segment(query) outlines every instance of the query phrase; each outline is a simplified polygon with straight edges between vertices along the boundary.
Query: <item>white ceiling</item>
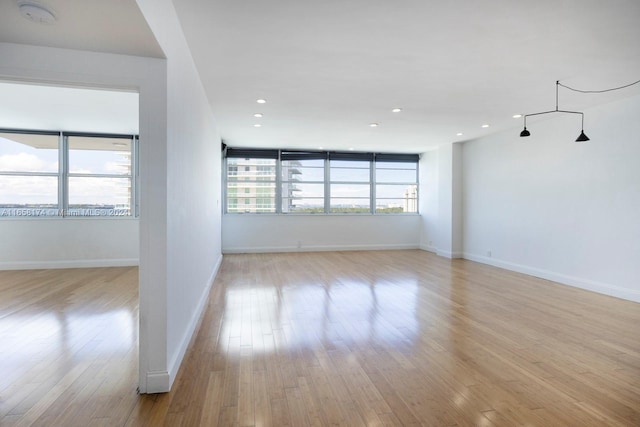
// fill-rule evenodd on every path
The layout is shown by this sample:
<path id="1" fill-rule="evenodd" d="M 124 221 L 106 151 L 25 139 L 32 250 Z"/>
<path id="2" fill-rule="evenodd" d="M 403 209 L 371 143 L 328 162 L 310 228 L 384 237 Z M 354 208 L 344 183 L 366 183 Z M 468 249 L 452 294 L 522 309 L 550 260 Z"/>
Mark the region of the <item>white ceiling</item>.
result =
<path id="1" fill-rule="evenodd" d="M 511 115 L 554 109 L 556 79 L 578 88 L 601 89 L 640 80 L 640 0 L 539 0 L 527 2 L 508 0 L 479 1 L 389 0 L 310 1 L 292 0 L 183 0 L 174 2 L 193 55 L 218 120 L 223 137 L 230 146 L 261 146 L 345 149 L 410 152 L 420 152 L 432 146 L 481 136 L 502 129 L 513 128 L 516 138 L 523 123 Z M 604 95 L 580 95 L 564 90 L 560 93 L 560 108 L 579 109 L 640 93 L 640 84 L 630 89 Z M 263 107 L 254 102 L 258 97 L 269 100 Z M 255 112 L 265 113 L 260 121 L 252 117 Z M 588 122 L 598 118 L 586 116 L 585 128 L 588 135 Z M 403 108 L 402 113 L 391 113 L 393 107 Z M 380 123 L 378 128 L 369 128 L 371 122 Z"/>
<path id="2" fill-rule="evenodd" d="M 6 42 L 92 51 L 162 58 L 163 53 L 134 0 L 0 0 L 0 42 Z M 22 17 L 18 5 L 25 2 L 44 5 L 56 15 L 56 22 L 52 25 L 37 24 Z"/>
<path id="3" fill-rule="evenodd" d="M 523 121 L 510 116 L 555 108 L 555 80 L 583 89 L 602 89 L 640 80 L 640 0 L 538 0 L 525 3 L 508 0 L 444 1 L 424 0 L 327 0 L 314 2 L 301 0 L 173 0 L 225 142 L 233 146 L 342 149 L 406 152 L 420 152 L 440 144 L 470 139 L 503 129 L 513 129 L 516 139 Z M 163 56 L 134 0 L 40 0 L 54 9 L 59 20 L 52 26 L 37 25 L 20 17 L 16 0 L 0 0 L 0 41 L 159 57 Z M 625 90 L 597 95 L 577 94 L 561 88 L 560 108 L 580 110 L 617 99 L 640 94 L 640 84 Z M 598 118 L 585 116 L 585 131 L 588 135 L 589 121 Z M 267 98 L 267 104 L 257 105 L 256 98 Z M 265 115 L 259 120 L 252 116 L 258 111 Z M 403 108 L 402 113 L 391 113 L 393 107 Z M 378 128 L 369 128 L 371 122 L 380 123 Z M 479 127 L 485 123 L 492 125 L 486 129 Z"/>
<path id="4" fill-rule="evenodd" d="M 139 121 L 138 106 L 138 93 L 132 92 L 57 86 L 46 86 L 0 81 L 0 128 L 108 133 L 137 134 Z"/>

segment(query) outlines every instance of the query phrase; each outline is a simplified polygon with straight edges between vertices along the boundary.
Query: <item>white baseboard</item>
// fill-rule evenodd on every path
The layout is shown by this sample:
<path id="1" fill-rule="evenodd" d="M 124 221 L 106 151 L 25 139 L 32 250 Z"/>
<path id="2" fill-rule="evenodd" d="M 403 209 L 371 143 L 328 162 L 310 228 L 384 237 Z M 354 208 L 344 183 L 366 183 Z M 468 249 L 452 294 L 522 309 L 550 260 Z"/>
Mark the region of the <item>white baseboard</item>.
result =
<path id="1" fill-rule="evenodd" d="M 189 322 L 187 329 L 184 334 L 179 348 L 174 357 L 169 363 L 168 386 L 164 391 L 169 391 L 177 375 L 179 369 L 187 350 L 192 337 L 198 325 L 201 316 L 207 304 L 209 294 L 222 262 L 223 255 L 220 255 L 216 263 L 199 300 L 198 306 L 194 309 L 193 314 Z M 149 390 L 149 383 L 147 383 L 147 387 Z"/>
<path id="2" fill-rule="evenodd" d="M 223 248 L 223 254 L 229 254 L 252 253 L 274 253 L 297 252 L 311 252 L 334 251 L 359 251 L 382 250 L 395 250 L 420 249 L 419 243 L 414 244 L 393 244 L 371 245 L 348 245 L 308 246 L 300 247 L 292 246 L 270 247 L 239 247 Z"/>
<path id="3" fill-rule="evenodd" d="M 457 259 L 465 257 L 463 256 L 465 255 L 461 252 L 455 251 L 445 251 L 437 249 L 436 252 L 437 255 L 451 259 Z"/>
<path id="4" fill-rule="evenodd" d="M 473 261 L 537 277 L 575 287 L 636 302 L 640 302 L 640 291 L 621 287 L 613 285 L 566 275 L 546 270 L 487 257 L 469 253 L 464 253 L 464 258 Z"/>
<path id="5" fill-rule="evenodd" d="M 147 373 L 146 378 L 146 389 L 144 392 L 149 394 L 156 393 L 163 393 L 169 391 L 171 383 L 169 373 L 166 371 L 153 371 Z"/>
<path id="6" fill-rule="evenodd" d="M 437 249 L 436 247 L 423 244 L 419 244 L 419 249 L 430 252 L 435 253 L 437 253 Z"/>
<path id="7" fill-rule="evenodd" d="M 78 260 L 35 261 L 18 261 L 0 262 L 0 270 L 20 270 L 43 269 L 87 268 L 110 267 L 139 266 L 139 258 L 132 258 L 130 259 L 100 259 Z"/>

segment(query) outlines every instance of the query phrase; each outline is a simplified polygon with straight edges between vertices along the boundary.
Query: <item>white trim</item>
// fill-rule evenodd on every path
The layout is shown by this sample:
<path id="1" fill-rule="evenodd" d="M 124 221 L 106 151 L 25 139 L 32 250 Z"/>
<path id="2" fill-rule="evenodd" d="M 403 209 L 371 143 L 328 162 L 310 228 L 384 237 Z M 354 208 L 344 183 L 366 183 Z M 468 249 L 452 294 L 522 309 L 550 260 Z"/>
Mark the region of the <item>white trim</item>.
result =
<path id="1" fill-rule="evenodd" d="M 140 392 L 149 393 L 158 393 L 167 392 L 170 388 L 170 374 L 166 371 L 152 371 L 147 373 L 146 378 L 146 390 Z"/>
<path id="2" fill-rule="evenodd" d="M 419 244 L 419 249 L 430 252 L 435 253 L 437 253 L 437 249 L 436 247 L 423 244 Z"/>
<path id="3" fill-rule="evenodd" d="M 399 250 L 420 249 L 420 245 L 416 244 L 391 244 L 369 245 L 350 245 L 310 246 L 298 247 L 294 246 L 266 247 L 241 247 L 223 248 L 223 254 L 229 254 L 254 253 L 274 253 L 297 252 L 313 252 L 336 251 L 360 251 L 383 250 Z"/>
<path id="4" fill-rule="evenodd" d="M 537 268 L 486 257 L 464 252 L 465 259 L 533 276 L 575 287 L 603 294 L 636 302 L 640 302 L 640 291 L 621 287 L 609 284 L 597 282 Z"/>
<path id="5" fill-rule="evenodd" d="M 214 282 L 222 262 L 223 255 L 220 255 L 216 263 L 200 298 L 198 305 L 194 311 L 182 340 L 174 358 L 170 361 L 169 368 L 167 388 L 160 391 L 165 392 L 169 391 L 176 377 L 181 364 L 188 348 L 190 342 L 196 330 L 203 312 L 207 304 L 210 291 Z M 154 393 L 154 391 L 149 391 L 150 389 L 149 383 L 147 381 L 147 393 Z"/>
<path id="6" fill-rule="evenodd" d="M 78 260 L 40 261 L 24 261 L 0 262 L 0 270 L 20 270 L 43 269 L 85 268 L 109 267 L 139 266 L 139 258 L 132 258 L 130 259 L 100 259 Z"/>
<path id="7" fill-rule="evenodd" d="M 462 252 L 456 251 L 450 252 L 452 251 L 445 251 L 437 249 L 436 252 L 437 255 L 451 259 L 455 259 L 464 258 L 464 254 Z"/>

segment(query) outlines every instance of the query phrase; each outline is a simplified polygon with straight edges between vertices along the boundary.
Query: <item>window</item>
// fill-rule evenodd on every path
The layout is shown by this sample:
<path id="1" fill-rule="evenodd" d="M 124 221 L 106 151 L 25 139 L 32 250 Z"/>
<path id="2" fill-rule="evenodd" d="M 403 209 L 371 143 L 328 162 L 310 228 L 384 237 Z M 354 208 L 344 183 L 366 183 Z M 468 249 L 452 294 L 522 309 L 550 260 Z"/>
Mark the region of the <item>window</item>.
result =
<path id="1" fill-rule="evenodd" d="M 281 213 L 325 213 L 325 165 L 326 153 L 302 152 L 294 152 L 282 151 L 281 156 Z"/>
<path id="2" fill-rule="evenodd" d="M 371 213 L 371 159 L 361 160 L 350 160 L 352 157 L 347 154 L 344 157 L 334 153 L 330 157 L 330 213 Z"/>
<path id="3" fill-rule="evenodd" d="M 414 154 L 361 153 L 347 152 L 315 152 L 276 150 L 262 150 L 226 148 L 226 213 L 339 214 L 393 214 L 418 212 L 418 166 L 419 156 Z M 238 202 L 239 193 L 244 200 L 244 205 Z"/>
<path id="4" fill-rule="evenodd" d="M 137 137 L 126 135 L 94 135 L 60 132 L 20 131 L 0 131 L 0 216 L 6 217 L 71 216 L 133 216 L 135 208 L 135 164 L 134 159 Z"/>
<path id="5" fill-rule="evenodd" d="M 0 216 L 54 216 L 58 214 L 59 196 L 59 134 L 55 133 L 44 134 L 38 133 L 13 133 L 1 132 L 0 137 Z"/>
<path id="6" fill-rule="evenodd" d="M 417 213 L 418 188 L 417 183 L 417 163 L 412 161 L 403 161 L 401 156 L 396 156 L 395 161 L 392 156 L 390 161 L 379 161 L 376 158 L 376 178 L 375 176 L 376 186 L 375 190 L 376 198 L 376 202 L 375 209 L 376 213 Z"/>
<path id="7" fill-rule="evenodd" d="M 76 136 L 68 136 L 68 215 L 73 216 L 131 216 L 132 194 L 132 139 Z"/>
<path id="8" fill-rule="evenodd" d="M 276 158 L 247 158 L 227 158 L 227 212 L 234 213 L 276 213 Z M 243 203 L 238 205 L 238 193 L 242 193 Z"/>

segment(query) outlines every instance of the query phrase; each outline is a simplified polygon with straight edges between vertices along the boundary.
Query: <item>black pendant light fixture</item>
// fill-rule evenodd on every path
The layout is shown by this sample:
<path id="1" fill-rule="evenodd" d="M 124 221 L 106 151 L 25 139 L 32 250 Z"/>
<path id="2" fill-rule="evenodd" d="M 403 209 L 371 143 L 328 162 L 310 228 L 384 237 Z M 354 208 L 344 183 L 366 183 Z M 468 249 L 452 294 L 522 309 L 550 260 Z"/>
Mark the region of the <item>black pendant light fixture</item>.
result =
<path id="1" fill-rule="evenodd" d="M 520 137 L 527 137 L 531 135 L 530 131 L 526 128 L 526 121 L 527 117 L 552 113 L 559 113 L 580 114 L 582 119 L 582 123 L 581 132 L 575 141 L 578 142 L 585 142 L 590 140 L 584 132 L 584 113 L 575 111 L 560 110 L 558 107 L 558 88 L 560 85 L 559 81 L 556 81 L 556 105 L 555 110 L 547 111 L 536 113 L 528 114 L 524 115 L 524 130 L 520 133 Z"/>

